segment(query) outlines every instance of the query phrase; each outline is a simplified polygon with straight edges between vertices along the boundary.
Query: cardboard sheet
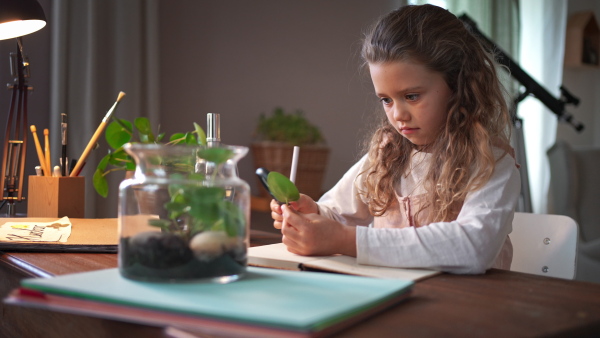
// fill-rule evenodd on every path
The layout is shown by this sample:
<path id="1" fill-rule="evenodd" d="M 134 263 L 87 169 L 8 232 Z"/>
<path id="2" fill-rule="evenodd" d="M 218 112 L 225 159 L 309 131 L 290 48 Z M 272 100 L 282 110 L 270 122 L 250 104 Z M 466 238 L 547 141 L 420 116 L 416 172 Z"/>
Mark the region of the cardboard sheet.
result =
<path id="1" fill-rule="evenodd" d="M 118 246 L 118 223 L 116 218 L 106 219 L 95 219 L 67 218 L 71 225 L 71 232 L 66 242 L 60 241 L 32 241 L 28 242 L 0 241 L 0 251 L 6 251 L 50 252 L 87 252 L 116 253 Z M 0 224 L 13 223 L 11 224 L 36 222 L 43 223 L 54 223 L 60 220 L 56 218 L 1 218 Z"/>

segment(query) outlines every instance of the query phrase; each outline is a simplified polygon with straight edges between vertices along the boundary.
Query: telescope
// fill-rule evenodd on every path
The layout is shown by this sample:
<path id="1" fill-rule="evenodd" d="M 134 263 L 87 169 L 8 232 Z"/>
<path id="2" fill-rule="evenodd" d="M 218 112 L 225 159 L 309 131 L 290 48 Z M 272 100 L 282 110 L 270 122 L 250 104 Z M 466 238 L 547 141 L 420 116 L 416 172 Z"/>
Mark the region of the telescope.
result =
<path id="1" fill-rule="evenodd" d="M 561 86 L 561 98 L 556 98 L 538 83 L 530 76 L 513 60 L 500 48 L 493 42 L 489 39 L 477 28 L 477 24 L 466 13 L 458 17 L 463 23 L 480 41 L 486 47 L 490 50 L 495 52 L 497 62 L 507 67 L 512 77 L 519 81 L 521 85 L 525 88 L 524 92 L 520 93 L 515 100 L 515 106 L 527 96 L 532 95 L 542 102 L 546 107 L 556 115 L 559 121 L 567 123 L 574 127 L 576 131 L 581 132 L 584 128 L 583 124 L 575 120 L 575 118 L 564 109 L 567 104 L 572 104 L 576 106 L 579 104 L 579 99 L 571 94 L 565 87 Z"/>

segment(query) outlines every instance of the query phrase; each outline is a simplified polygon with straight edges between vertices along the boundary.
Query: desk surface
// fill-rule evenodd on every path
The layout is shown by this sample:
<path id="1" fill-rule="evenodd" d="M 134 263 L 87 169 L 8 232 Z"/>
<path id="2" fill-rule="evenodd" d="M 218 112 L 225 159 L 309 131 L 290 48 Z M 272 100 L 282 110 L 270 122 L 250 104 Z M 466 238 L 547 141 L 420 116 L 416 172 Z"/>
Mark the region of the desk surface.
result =
<path id="1" fill-rule="evenodd" d="M 600 333 L 600 284 L 572 281 L 493 269 L 482 275 L 471 276 L 442 274 L 419 282 L 415 285 L 413 294 L 408 300 L 374 317 L 368 319 L 340 333 L 339 336 L 370 337 L 402 336 L 421 337 L 451 336 L 466 337 L 479 337 L 488 335 L 508 337 L 515 336 L 543 336 L 552 335 L 573 337 Z M 107 320 L 6 305 L 2 305 L 0 336 L 5 337 L 39 336 L 50 337 L 84 336 L 91 337 L 127 336 L 164 337 L 163 329 Z M 0 295 L 3 299 L 7 292 L 18 286 L 20 279 L 26 277 L 42 277 L 117 267 L 117 254 L 43 253 L 0 253 Z M 276 242 L 279 236 L 254 231 L 252 238 L 254 246 Z"/>

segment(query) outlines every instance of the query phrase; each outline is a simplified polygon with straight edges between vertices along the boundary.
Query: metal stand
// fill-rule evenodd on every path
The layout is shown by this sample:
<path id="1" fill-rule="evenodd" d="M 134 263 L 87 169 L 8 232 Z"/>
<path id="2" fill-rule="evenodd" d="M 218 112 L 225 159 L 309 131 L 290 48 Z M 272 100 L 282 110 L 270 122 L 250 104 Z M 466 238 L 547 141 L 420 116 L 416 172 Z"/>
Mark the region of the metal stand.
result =
<path id="1" fill-rule="evenodd" d="M 20 36 L 17 39 L 17 53 L 10 53 L 11 59 L 10 58 L 11 73 L 14 78 L 14 84 L 7 87 L 12 93 L 7 122 L 4 136 L 2 166 L 2 172 L 0 178 L 0 187 L 3 187 L 3 193 L 0 199 L 2 202 L 2 206 L 7 205 L 7 213 L 9 217 L 14 217 L 16 213 L 15 204 L 24 200 L 23 191 L 24 172 L 27 144 L 27 103 L 28 91 L 33 88 L 28 86 L 26 80 L 29 76 L 29 64 L 27 59 L 23 54 L 22 42 Z"/>
<path id="2" fill-rule="evenodd" d="M 523 125 L 523 120 L 516 117 L 513 126 L 513 131 L 511 134 L 511 141 L 512 145 L 515 150 L 516 161 L 520 166 L 519 170 L 521 178 L 521 192 L 516 211 L 529 213 L 533 212 L 532 208 L 529 182 L 528 175 L 528 169 L 525 148 Z"/>

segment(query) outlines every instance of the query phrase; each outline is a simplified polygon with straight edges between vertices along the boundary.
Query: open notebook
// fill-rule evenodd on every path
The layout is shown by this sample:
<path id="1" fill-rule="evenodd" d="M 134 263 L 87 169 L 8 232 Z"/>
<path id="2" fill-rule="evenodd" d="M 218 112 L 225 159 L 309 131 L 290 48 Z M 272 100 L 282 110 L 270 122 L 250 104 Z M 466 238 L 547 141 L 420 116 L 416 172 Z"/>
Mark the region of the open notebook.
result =
<path id="1" fill-rule="evenodd" d="M 441 273 L 438 271 L 419 269 L 408 269 L 373 266 L 358 264 L 356 258 L 342 255 L 326 256 L 301 256 L 289 252 L 283 243 L 274 244 L 254 247 L 249 248 L 248 257 L 248 264 L 254 266 L 273 268 L 288 270 L 317 270 L 335 272 L 353 275 L 384 278 L 390 278 L 417 281 Z"/>
<path id="2" fill-rule="evenodd" d="M 122 277 L 116 269 L 110 269 L 79 273 L 49 278 L 26 279 L 21 282 L 22 288 L 15 291 L 5 302 L 17 305 L 40 307 L 45 309 L 134 322 L 158 326 L 172 326 L 192 331 L 207 332 L 228 336 L 320 336 L 330 334 L 401 301 L 409 294 L 414 283 L 409 281 L 378 279 L 327 273 L 310 273 L 249 267 L 245 277 L 228 285 L 209 282 L 159 283 L 133 281 Z"/>

